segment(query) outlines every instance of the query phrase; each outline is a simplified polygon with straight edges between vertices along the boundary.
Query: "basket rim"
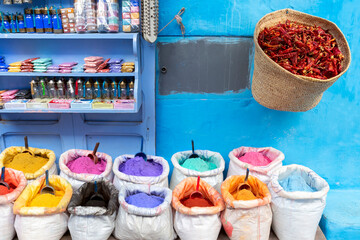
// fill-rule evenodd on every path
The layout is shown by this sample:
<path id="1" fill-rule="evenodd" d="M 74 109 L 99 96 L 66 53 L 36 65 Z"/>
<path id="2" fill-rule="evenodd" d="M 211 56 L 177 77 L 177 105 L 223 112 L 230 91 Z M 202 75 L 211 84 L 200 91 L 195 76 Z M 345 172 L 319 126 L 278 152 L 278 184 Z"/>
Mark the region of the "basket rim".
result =
<path id="1" fill-rule="evenodd" d="M 283 9 L 271 12 L 263 16 L 256 24 L 253 36 L 254 43 L 256 48 L 260 49 L 261 51 L 262 56 L 266 56 L 266 58 L 272 62 L 271 64 L 275 67 L 282 70 L 293 77 L 295 77 L 298 79 L 302 81 L 310 82 L 325 83 L 334 82 L 339 78 L 347 71 L 350 66 L 351 62 L 351 53 L 350 48 L 348 42 L 345 37 L 345 36 L 338 26 L 334 23 L 326 19 L 302 12 L 287 8 Z M 346 56 L 349 60 L 347 65 L 342 71 L 342 72 L 335 76 L 331 78 L 327 79 L 320 79 L 298 75 L 294 74 L 287 70 L 282 67 L 269 57 L 263 50 L 260 46 L 257 39 L 259 36 L 255 34 L 260 22 L 265 18 L 275 14 L 280 13 L 284 12 L 287 14 L 290 12 L 312 17 L 320 20 L 325 21 L 329 24 L 333 25 L 337 31 L 341 34 L 345 41 L 346 45 L 345 49 L 347 53 L 348 56 Z M 345 58 L 345 53 L 344 56 Z"/>

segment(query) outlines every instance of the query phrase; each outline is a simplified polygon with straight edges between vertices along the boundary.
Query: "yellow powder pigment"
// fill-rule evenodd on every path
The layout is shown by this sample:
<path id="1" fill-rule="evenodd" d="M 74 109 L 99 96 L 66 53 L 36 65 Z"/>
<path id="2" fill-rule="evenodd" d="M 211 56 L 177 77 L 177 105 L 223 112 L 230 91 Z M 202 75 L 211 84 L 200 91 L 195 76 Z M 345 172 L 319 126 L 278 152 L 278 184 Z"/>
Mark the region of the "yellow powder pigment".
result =
<path id="1" fill-rule="evenodd" d="M 47 208 L 55 207 L 57 206 L 63 197 L 64 193 L 64 192 L 59 191 L 55 191 L 55 195 L 49 194 L 37 194 L 33 200 L 30 203 L 29 207 L 49 207 Z"/>
<path id="2" fill-rule="evenodd" d="M 4 165 L 6 168 L 10 168 L 15 169 L 21 171 L 25 173 L 34 173 L 37 171 L 47 163 L 49 159 L 47 158 L 42 157 L 38 156 L 32 156 L 31 154 L 27 153 L 21 153 L 10 159 L 5 160 Z"/>

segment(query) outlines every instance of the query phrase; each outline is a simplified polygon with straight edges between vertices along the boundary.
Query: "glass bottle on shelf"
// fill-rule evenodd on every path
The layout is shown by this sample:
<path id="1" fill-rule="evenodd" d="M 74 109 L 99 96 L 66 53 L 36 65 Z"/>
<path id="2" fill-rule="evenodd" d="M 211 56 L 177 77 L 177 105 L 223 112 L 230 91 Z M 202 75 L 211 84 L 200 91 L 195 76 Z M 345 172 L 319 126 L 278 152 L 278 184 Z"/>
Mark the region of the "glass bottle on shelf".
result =
<path id="1" fill-rule="evenodd" d="M 40 94 L 42 99 L 47 98 L 49 98 L 49 92 L 47 86 L 47 82 L 44 78 L 40 78 Z"/>
<path id="2" fill-rule="evenodd" d="M 64 80 L 65 79 L 61 78 L 57 81 L 57 89 L 58 95 L 57 93 L 58 98 L 62 99 L 65 98 L 65 85 Z"/>
<path id="3" fill-rule="evenodd" d="M 93 99 L 93 93 L 92 84 L 90 80 L 87 80 L 85 84 L 85 98 L 88 99 Z"/>
<path id="4" fill-rule="evenodd" d="M 35 33 L 35 27 L 33 15 L 33 9 L 29 8 L 25 9 L 25 17 L 26 29 L 27 33 Z"/>
<path id="5" fill-rule="evenodd" d="M 112 99 L 116 99 L 117 97 L 117 84 L 115 80 L 113 80 L 111 84 L 110 91 L 110 98 Z"/>
<path id="6" fill-rule="evenodd" d="M 83 98 L 85 97 L 84 94 L 84 84 L 81 78 L 79 78 L 76 82 L 75 90 L 75 94 L 77 99 Z"/>
<path id="7" fill-rule="evenodd" d="M 55 85 L 56 85 L 55 81 L 55 77 L 54 79 L 50 79 L 49 84 L 48 82 L 49 96 L 51 98 L 57 98 L 57 93 Z"/>
<path id="8" fill-rule="evenodd" d="M 110 99 L 110 94 L 109 85 L 107 81 L 108 80 L 104 80 L 103 82 L 102 91 L 102 98 L 106 99 Z"/>
<path id="9" fill-rule="evenodd" d="M 40 98 L 40 94 L 38 86 L 38 82 L 33 79 L 32 79 L 30 83 L 31 89 L 31 94 L 33 99 L 38 98 Z"/>
<path id="10" fill-rule="evenodd" d="M 94 98 L 98 99 L 101 98 L 101 91 L 100 84 L 98 80 L 96 80 L 94 84 Z"/>
<path id="11" fill-rule="evenodd" d="M 134 82 L 132 79 L 129 84 L 129 99 L 134 99 Z"/>
<path id="12" fill-rule="evenodd" d="M 122 99 L 126 99 L 127 97 L 127 88 L 126 84 L 124 80 L 122 80 L 119 85 L 120 87 L 120 93 L 119 91 L 120 96 L 118 96 Z"/>
<path id="13" fill-rule="evenodd" d="M 66 94 L 68 99 L 74 99 L 75 97 L 74 81 L 73 78 L 69 78 L 69 80 L 67 82 L 67 94 Z"/>

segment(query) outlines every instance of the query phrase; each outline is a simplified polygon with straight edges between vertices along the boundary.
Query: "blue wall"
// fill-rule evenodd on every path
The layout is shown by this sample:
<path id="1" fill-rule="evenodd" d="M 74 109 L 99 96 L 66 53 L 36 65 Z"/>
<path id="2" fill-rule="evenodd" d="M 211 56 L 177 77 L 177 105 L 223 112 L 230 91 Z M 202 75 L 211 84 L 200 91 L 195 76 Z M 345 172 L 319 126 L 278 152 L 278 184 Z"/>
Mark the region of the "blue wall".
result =
<path id="1" fill-rule="evenodd" d="M 169 160 L 174 152 L 190 149 L 190 139 L 194 138 L 197 148 L 213 150 L 221 153 L 228 164 L 228 153 L 233 149 L 240 146 L 253 146 L 257 147 L 272 146 L 284 152 L 285 156 L 285 164 L 297 163 L 310 167 L 327 180 L 332 188 L 360 188 L 360 175 L 356 164 L 360 155 L 360 129 L 358 125 L 360 120 L 359 101 L 360 80 L 359 49 L 360 32 L 358 28 L 360 23 L 360 5 L 357 1 L 303 0 L 282 1 L 278 0 L 237 0 L 225 1 L 183 0 L 181 1 L 160 1 L 160 28 L 166 24 L 183 7 L 187 8 L 183 16 L 183 22 L 186 28 L 186 37 L 190 40 L 195 36 L 226 36 L 251 37 L 257 22 L 261 17 L 268 13 L 279 9 L 290 8 L 328 19 L 336 23 L 344 33 L 349 43 L 353 57 L 350 69 L 325 93 L 321 102 L 316 108 L 304 113 L 281 112 L 267 109 L 258 104 L 253 98 L 249 89 L 241 92 L 228 92 L 221 94 L 206 94 L 178 93 L 167 95 L 160 95 L 157 91 L 156 100 L 157 154 Z M 170 38 L 178 39 L 181 34 L 178 24 L 174 22 L 160 34 L 166 38 L 166 42 Z M 250 63 L 254 64 L 252 55 Z"/>

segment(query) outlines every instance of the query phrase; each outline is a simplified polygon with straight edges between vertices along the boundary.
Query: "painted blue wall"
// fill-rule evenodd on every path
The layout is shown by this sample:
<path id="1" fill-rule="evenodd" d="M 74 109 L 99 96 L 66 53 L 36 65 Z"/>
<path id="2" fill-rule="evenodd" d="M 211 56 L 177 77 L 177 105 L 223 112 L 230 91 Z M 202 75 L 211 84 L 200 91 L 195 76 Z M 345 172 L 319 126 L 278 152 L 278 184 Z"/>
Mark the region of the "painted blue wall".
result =
<path id="1" fill-rule="evenodd" d="M 285 156 L 285 164 L 297 163 L 310 167 L 327 180 L 332 188 L 360 188 L 360 175 L 356 164 L 360 155 L 360 129 L 358 125 L 360 118 L 359 104 L 360 96 L 360 68 L 359 45 L 360 33 L 358 28 L 360 23 L 360 4 L 356 1 L 347 0 L 343 1 L 317 0 L 292 0 L 288 1 L 274 0 L 233 0 L 225 1 L 183 0 L 181 1 L 160 1 L 160 27 L 164 26 L 183 7 L 187 8 L 183 16 L 183 22 L 186 28 L 186 37 L 190 40 L 196 36 L 232 36 L 247 37 L 252 36 L 257 21 L 264 15 L 275 10 L 286 8 L 291 8 L 328 19 L 336 23 L 344 33 L 349 43 L 352 54 L 352 61 L 351 66 L 347 73 L 342 77 L 325 93 L 321 102 L 316 108 L 304 113 L 281 112 L 267 109 L 258 104 L 253 98 L 249 89 L 241 92 L 228 92 L 221 94 L 205 94 L 179 93 L 168 95 L 160 95 L 157 90 L 156 99 L 157 155 L 163 156 L 169 160 L 174 152 L 190 149 L 190 140 L 194 138 L 197 148 L 213 150 L 221 153 L 228 164 L 228 153 L 233 149 L 240 146 L 253 146 L 257 147 L 272 146 L 284 152 Z M 172 38 L 176 40 L 181 34 L 178 24 L 174 22 L 160 34 L 165 37 L 159 41 L 167 41 Z M 252 55 L 250 63 L 254 64 Z"/>

